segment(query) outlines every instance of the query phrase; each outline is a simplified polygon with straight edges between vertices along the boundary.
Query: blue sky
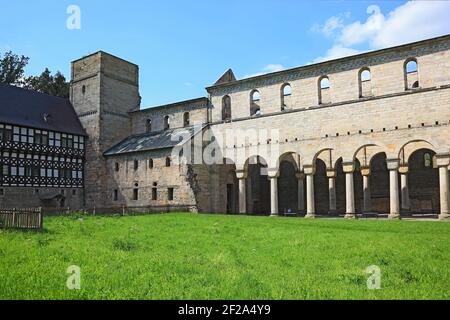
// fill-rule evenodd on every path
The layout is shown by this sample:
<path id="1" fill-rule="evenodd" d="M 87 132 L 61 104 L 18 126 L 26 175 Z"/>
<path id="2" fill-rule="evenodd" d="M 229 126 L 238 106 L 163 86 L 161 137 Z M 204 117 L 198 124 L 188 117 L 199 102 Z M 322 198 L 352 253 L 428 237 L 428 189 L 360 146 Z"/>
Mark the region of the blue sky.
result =
<path id="1" fill-rule="evenodd" d="M 70 78 L 70 61 L 99 50 L 103 50 L 140 65 L 140 91 L 143 98 L 142 106 L 147 107 L 206 95 L 204 88 L 214 82 L 227 68 L 232 68 L 238 78 L 294 67 L 324 60 L 450 33 L 450 2 L 362 1 L 239 0 L 145 1 L 93 0 L 43 0 L 39 1 L 19 0 L 12 1 L 0 0 L 2 15 L 0 22 L 0 53 L 10 50 L 31 57 L 26 74 L 38 74 L 47 66 L 53 71 L 59 70 Z M 78 5 L 81 11 L 81 30 L 69 30 L 66 26 L 68 5 Z"/>

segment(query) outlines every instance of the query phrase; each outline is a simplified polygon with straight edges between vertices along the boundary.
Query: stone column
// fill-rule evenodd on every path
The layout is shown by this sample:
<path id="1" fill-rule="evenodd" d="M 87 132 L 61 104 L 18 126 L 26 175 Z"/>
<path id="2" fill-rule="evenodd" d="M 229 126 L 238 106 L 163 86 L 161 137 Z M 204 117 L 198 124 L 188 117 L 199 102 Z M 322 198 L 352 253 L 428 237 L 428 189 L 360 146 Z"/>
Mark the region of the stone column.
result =
<path id="1" fill-rule="evenodd" d="M 449 175 L 448 170 L 450 162 L 450 154 L 436 154 L 437 165 L 439 169 L 440 193 L 440 206 L 441 211 L 439 217 L 440 220 L 450 220 L 449 189 Z"/>
<path id="2" fill-rule="evenodd" d="M 329 214 L 335 214 L 337 210 L 336 201 L 336 187 L 335 183 L 336 175 L 336 171 L 334 170 L 328 170 L 327 173 L 328 180 L 329 198 Z"/>
<path id="3" fill-rule="evenodd" d="M 387 159 L 387 166 L 389 171 L 390 179 L 390 212 L 389 219 L 401 219 L 400 210 L 399 189 L 398 184 L 398 180 L 399 159 Z"/>
<path id="4" fill-rule="evenodd" d="M 367 213 L 372 211 L 371 202 L 371 198 L 370 179 L 370 175 L 371 173 L 370 168 L 366 167 L 363 168 L 361 168 L 361 173 L 363 177 L 363 212 Z"/>
<path id="5" fill-rule="evenodd" d="M 355 219 L 356 217 L 355 203 L 354 184 L 354 175 L 353 175 L 355 167 L 353 162 L 346 162 L 348 163 L 343 163 L 343 170 L 345 174 L 346 180 L 346 211 L 345 218 L 350 219 Z"/>
<path id="6" fill-rule="evenodd" d="M 304 170 L 306 177 L 307 200 L 307 207 L 306 218 L 315 218 L 316 215 L 315 210 L 314 188 L 314 180 L 315 168 L 312 166 L 306 166 L 305 165 Z"/>
<path id="7" fill-rule="evenodd" d="M 278 171 L 274 170 L 269 170 L 268 173 L 268 178 L 270 181 L 270 188 L 271 212 L 271 216 L 277 216 L 279 215 L 278 204 L 278 179 L 279 175 Z"/>
<path id="8" fill-rule="evenodd" d="M 401 194 L 401 211 L 404 212 L 409 212 L 411 208 L 410 203 L 409 193 L 408 180 L 409 167 L 406 165 L 401 165 L 399 169 L 400 176 L 400 180 L 401 188 L 400 186 Z"/>
<path id="9" fill-rule="evenodd" d="M 299 213 L 303 213 L 305 210 L 305 205 L 304 190 L 304 186 L 305 174 L 301 172 L 300 173 L 296 173 L 296 177 L 298 182 L 298 211 Z"/>
<path id="10" fill-rule="evenodd" d="M 239 213 L 241 214 L 245 214 L 247 213 L 246 206 L 246 183 L 247 173 L 244 171 L 236 171 L 236 175 L 239 182 Z"/>

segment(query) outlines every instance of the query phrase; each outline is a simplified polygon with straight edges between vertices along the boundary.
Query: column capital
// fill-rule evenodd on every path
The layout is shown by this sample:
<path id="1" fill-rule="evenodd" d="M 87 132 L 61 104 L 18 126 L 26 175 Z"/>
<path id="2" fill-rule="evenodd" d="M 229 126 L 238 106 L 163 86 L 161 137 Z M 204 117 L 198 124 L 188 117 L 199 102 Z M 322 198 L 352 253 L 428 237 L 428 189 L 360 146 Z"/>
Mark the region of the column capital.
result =
<path id="1" fill-rule="evenodd" d="M 355 163 L 353 162 L 343 162 L 342 164 L 344 173 L 353 173 L 355 169 Z"/>
<path id="2" fill-rule="evenodd" d="M 361 172 L 362 176 L 369 176 L 371 175 L 371 171 L 370 167 L 361 167 Z"/>
<path id="3" fill-rule="evenodd" d="M 280 170 L 271 168 L 267 170 L 268 174 L 268 178 L 271 179 L 278 178 L 280 174 Z"/>
<path id="4" fill-rule="evenodd" d="M 336 176 L 336 171 L 334 170 L 327 170 L 327 177 L 330 178 L 335 178 Z"/>
<path id="5" fill-rule="evenodd" d="M 297 172 L 295 175 L 298 180 L 304 180 L 305 178 L 305 173 L 303 172 Z"/>
<path id="6" fill-rule="evenodd" d="M 436 159 L 436 163 L 438 167 L 443 167 L 447 166 L 447 168 L 450 164 L 450 153 L 441 153 L 435 155 Z"/>
<path id="7" fill-rule="evenodd" d="M 388 170 L 398 170 L 399 168 L 399 164 L 400 162 L 398 158 L 393 158 L 391 159 L 386 159 L 387 166 Z"/>
<path id="8" fill-rule="evenodd" d="M 408 164 L 403 164 L 399 166 L 399 173 L 402 174 L 408 174 L 409 172 L 409 168 Z"/>
<path id="9" fill-rule="evenodd" d="M 314 175 L 315 173 L 315 167 L 311 165 L 305 165 L 304 168 L 304 173 L 307 175 Z"/>
<path id="10" fill-rule="evenodd" d="M 236 175 L 237 179 L 246 179 L 248 174 L 245 170 L 236 170 Z"/>

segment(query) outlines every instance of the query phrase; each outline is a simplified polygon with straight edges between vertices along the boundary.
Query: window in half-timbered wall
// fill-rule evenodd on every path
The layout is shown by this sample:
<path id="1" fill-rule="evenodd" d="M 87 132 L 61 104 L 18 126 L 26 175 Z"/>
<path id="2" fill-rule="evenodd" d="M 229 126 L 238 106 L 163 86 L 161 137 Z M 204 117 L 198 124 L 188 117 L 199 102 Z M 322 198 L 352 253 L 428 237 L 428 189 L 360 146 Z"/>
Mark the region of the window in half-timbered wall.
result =
<path id="1" fill-rule="evenodd" d="M 11 141 L 12 139 L 12 127 L 13 126 L 9 125 L 0 124 L 0 141 Z"/>

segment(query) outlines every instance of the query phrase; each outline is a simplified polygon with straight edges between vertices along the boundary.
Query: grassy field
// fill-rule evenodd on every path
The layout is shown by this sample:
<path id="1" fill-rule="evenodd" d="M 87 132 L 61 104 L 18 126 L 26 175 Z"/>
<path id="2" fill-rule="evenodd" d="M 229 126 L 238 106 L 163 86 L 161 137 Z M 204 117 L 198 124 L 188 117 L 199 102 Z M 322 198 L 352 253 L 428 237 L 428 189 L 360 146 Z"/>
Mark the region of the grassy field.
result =
<path id="1" fill-rule="evenodd" d="M 450 299 L 450 224 L 437 222 L 385 221 L 351 221 L 328 219 L 307 220 L 303 219 L 213 215 L 172 214 L 128 217 L 89 217 L 81 216 L 46 218 L 45 231 L 41 233 L 10 231 L 0 231 L 0 299 L 430 299 Z M 381 290 L 368 290 L 366 268 L 374 264 L 381 268 Z M 81 290 L 67 290 L 67 268 L 72 265 L 81 267 Z"/>

